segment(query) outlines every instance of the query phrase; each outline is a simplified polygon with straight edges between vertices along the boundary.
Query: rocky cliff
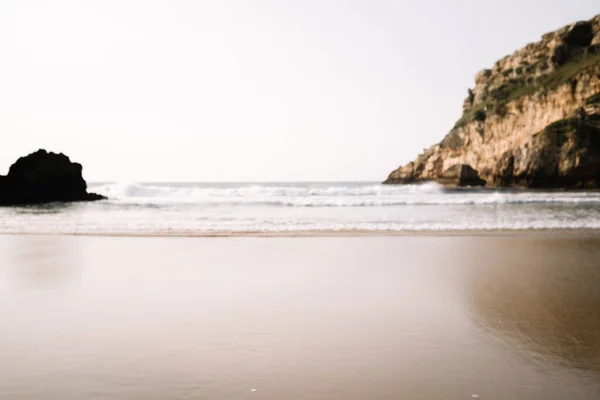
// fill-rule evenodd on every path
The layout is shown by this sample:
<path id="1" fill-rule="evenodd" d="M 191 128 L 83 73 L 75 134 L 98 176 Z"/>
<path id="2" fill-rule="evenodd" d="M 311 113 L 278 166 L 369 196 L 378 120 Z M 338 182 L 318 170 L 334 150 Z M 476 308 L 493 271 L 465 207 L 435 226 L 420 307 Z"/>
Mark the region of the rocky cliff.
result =
<path id="1" fill-rule="evenodd" d="M 496 62 L 492 69 L 486 69 L 475 75 L 475 89 L 470 89 L 463 105 L 463 115 L 440 143 L 432 146 L 413 161 L 391 173 L 385 183 L 409 183 L 432 180 L 445 184 L 462 186 L 469 185 L 543 187 L 600 187 L 600 14 L 588 21 L 578 22 L 542 36 L 541 41 L 531 44 Z"/>
<path id="2" fill-rule="evenodd" d="M 80 164 L 71 162 L 69 158 L 63 154 L 58 154 L 40 150 L 27 156 L 19 158 L 10 168 L 7 176 L 0 176 L 0 206 L 10 205 L 33 204 L 45 203 L 58 201 L 62 202 L 71 201 L 90 201 L 104 199 L 104 197 L 93 193 L 88 193 L 86 183 L 82 176 L 82 168 Z"/>

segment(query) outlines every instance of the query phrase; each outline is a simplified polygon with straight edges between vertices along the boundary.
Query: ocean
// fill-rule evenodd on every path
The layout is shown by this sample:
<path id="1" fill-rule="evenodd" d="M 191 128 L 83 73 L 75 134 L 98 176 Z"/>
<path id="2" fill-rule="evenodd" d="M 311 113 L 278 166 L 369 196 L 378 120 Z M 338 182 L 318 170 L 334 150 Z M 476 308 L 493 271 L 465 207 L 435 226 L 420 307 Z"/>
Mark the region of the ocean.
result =
<path id="1" fill-rule="evenodd" d="M 108 200 L 90 203 L 55 204 L 22 207 L 0 208 L 0 233 L 40 233 L 184 235 L 235 234 L 252 233 L 337 232 L 466 231 L 544 229 L 573 229 L 600 228 L 600 191 L 551 191 L 476 189 L 446 189 L 434 183 L 413 185 L 391 186 L 370 182 L 320 182 L 316 183 L 98 183 L 89 185 L 89 190 L 108 196 Z"/>

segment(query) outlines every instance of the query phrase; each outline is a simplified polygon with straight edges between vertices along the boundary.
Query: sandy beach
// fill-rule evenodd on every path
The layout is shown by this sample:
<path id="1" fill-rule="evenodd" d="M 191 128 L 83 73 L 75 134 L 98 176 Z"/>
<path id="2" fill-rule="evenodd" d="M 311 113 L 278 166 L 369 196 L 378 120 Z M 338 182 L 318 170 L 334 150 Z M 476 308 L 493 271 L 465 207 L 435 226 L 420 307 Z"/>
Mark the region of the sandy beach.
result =
<path id="1" fill-rule="evenodd" d="M 186 238 L 35 235 L 0 235 L 0 399 L 475 399 L 597 399 L 600 395 L 600 237 L 592 232 L 569 232 L 484 235 L 363 236 Z"/>

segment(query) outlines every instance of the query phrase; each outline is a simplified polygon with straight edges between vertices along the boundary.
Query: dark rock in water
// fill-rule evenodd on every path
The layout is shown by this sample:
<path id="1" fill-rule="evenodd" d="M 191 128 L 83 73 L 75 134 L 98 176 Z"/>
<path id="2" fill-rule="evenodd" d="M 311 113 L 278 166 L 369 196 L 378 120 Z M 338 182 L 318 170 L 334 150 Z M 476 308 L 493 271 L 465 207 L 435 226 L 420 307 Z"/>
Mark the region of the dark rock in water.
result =
<path id="1" fill-rule="evenodd" d="M 7 176 L 0 176 L 0 205 L 12 205 L 35 204 L 54 202 L 89 201 L 105 199 L 105 197 L 97 194 L 87 192 L 87 185 L 82 176 L 82 168 L 81 164 L 71 162 L 69 158 L 62 153 L 58 154 L 40 150 L 27 156 L 19 158 L 10 168 Z"/>
<path id="2" fill-rule="evenodd" d="M 469 165 L 463 164 L 458 164 L 449 168 L 437 177 L 436 181 L 444 185 L 451 186 L 483 186 L 486 184 L 485 180 L 481 179 L 478 172 Z"/>

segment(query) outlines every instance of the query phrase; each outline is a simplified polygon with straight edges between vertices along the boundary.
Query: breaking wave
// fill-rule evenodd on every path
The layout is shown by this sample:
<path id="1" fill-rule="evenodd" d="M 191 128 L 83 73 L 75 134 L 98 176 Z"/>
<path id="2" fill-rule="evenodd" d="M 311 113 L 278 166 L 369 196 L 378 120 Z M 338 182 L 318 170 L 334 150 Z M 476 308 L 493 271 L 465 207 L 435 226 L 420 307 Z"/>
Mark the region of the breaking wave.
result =
<path id="1" fill-rule="evenodd" d="M 148 205 L 178 204 L 216 206 L 223 205 L 310 207 L 362 207 L 436 205 L 494 205 L 517 204 L 600 204 L 600 192 L 544 192 L 522 191 L 460 190 L 447 190 L 435 183 L 399 186 L 343 184 L 283 185 L 255 185 L 163 184 L 114 183 L 89 188 L 108 197 L 110 202 L 117 203 Z"/>
<path id="2" fill-rule="evenodd" d="M 548 229 L 600 229 L 600 191 L 523 191 L 472 189 L 448 190 L 434 183 L 415 185 L 391 186 L 369 183 L 277 183 L 251 184 L 111 183 L 90 185 L 90 190 L 105 195 L 110 199 L 93 203 L 60 204 L 26 207 L 0 208 L 0 233 L 49 233 L 203 235 L 217 233 L 225 235 L 252 232 L 280 233 L 285 232 L 332 232 L 461 231 Z"/>

